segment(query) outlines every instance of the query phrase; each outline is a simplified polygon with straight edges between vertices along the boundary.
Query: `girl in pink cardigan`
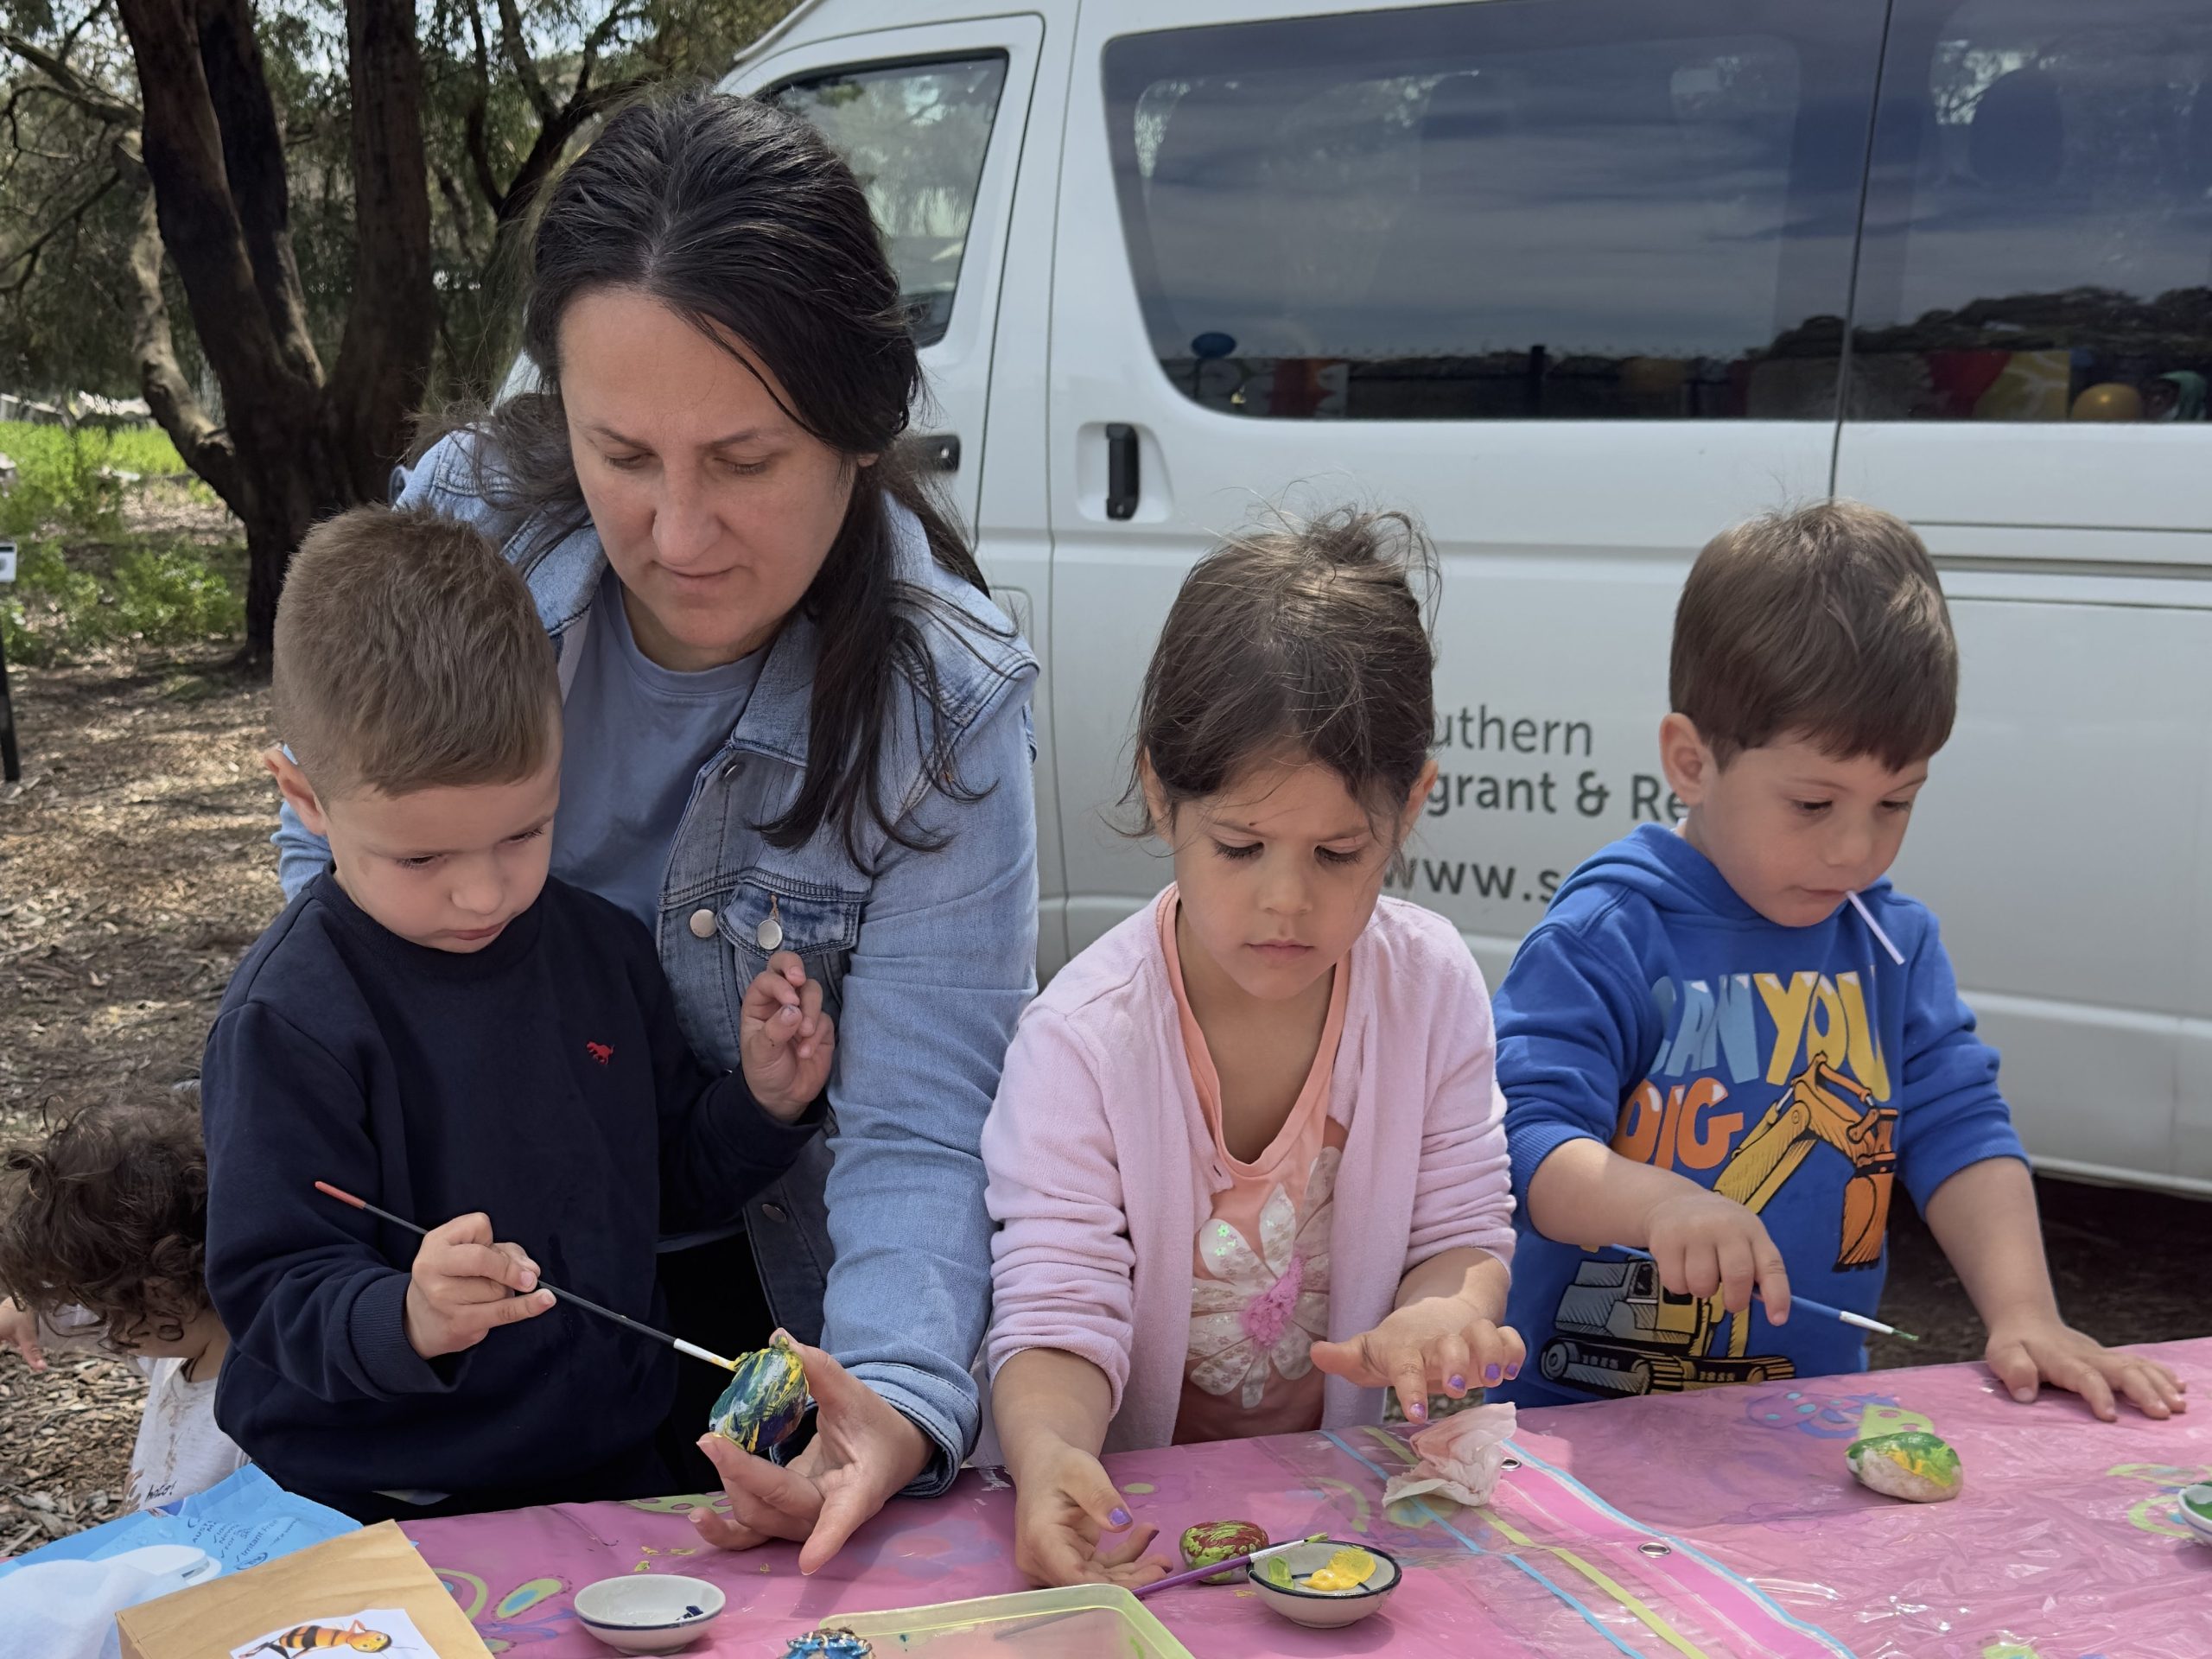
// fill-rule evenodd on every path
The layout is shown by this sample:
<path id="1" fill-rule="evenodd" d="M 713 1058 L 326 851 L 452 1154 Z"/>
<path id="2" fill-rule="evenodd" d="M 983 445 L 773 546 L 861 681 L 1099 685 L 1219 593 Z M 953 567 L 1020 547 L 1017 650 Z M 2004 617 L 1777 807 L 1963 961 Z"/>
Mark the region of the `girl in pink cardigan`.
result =
<path id="1" fill-rule="evenodd" d="M 1380 892 L 1433 785 L 1433 645 L 1408 570 L 1427 550 L 1402 516 L 1344 514 L 1238 537 L 1194 567 L 1172 610 L 1145 681 L 1132 793 L 1173 857 L 1174 885 L 1066 967 L 1021 1019 L 982 1139 L 994 1243 L 995 1313 L 987 1348 L 995 1432 L 1017 1490 L 1017 1561 L 1034 1581 L 1144 1583 L 1167 1569 L 1141 1558 L 1155 1529 L 1136 1526 L 1099 1461 L 1101 1452 L 1379 1421 L 1387 1388 L 1420 1422 L 1433 1392 L 1455 1396 L 1518 1371 L 1523 1344 L 1503 1326 L 1512 1212 L 1489 1002 L 1477 965 L 1448 922 Z"/>

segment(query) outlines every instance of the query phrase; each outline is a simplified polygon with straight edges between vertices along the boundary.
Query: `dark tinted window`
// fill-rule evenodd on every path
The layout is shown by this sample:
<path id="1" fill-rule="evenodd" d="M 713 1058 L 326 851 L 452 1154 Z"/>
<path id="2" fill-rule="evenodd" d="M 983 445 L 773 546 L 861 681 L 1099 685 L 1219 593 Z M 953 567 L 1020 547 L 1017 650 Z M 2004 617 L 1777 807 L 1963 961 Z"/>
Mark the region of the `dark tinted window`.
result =
<path id="1" fill-rule="evenodd" d="M 916 341 L 925 346 L 942 339 L 949 324 L 975 200 L 1007 69 L 1005 55 L 995 54 L 964 60 L 847 70 L 790 83 L 768 94 L 770 100 L 810 119 L 854 170 L 866 190 L 912 315 Z"/>
<path id="2" fill-rule="evenodd" d="M 1124 36 L 1105 52 L 1106 93 L 1123 224 L 1156 357 L 1175 385 L 1207 407 L 1256 416 L 1409 419 L 1755 416 L 1832 419 L 1883 9 L 1877 0 L 1563 0 L 1539 3 L 1494 3 Z"/>
<path id="3" fill-rule="evenodd" d="M 1898 0 L 1885 70 L 1854 330 L 1852 411 L 1861 417 L 1973 420 L 2203 419 L 2212 366 L 2212 3 L 2192 0 Z"/>

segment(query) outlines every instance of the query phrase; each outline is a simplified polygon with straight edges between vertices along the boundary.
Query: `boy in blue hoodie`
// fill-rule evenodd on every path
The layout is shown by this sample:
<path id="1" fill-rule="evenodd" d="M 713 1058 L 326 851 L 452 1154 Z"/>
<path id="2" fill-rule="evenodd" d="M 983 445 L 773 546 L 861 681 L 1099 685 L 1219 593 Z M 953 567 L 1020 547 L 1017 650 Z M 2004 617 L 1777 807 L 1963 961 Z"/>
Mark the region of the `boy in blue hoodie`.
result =
<path id="1" fill-rule="evenodd" d="M 1988 1365 L 2018 1400 L 2032 1401 L 2041 1380 L 2075 1391 L 2107 1421 L 2118 1390 L 2152 1418 L 2183 1409 L 2183 1387 L 2163 1364 L 2105 1348 L 2062 1322 L 2044 1262 L 2031 1176 L 1997 1082 L 1998 1055 L 1977 1037 L 1930 912 L 1888 885 L 1910 809 L 1955 720 L 1958 652 L 1936 570 L 1915 532 L 1887 512 L 1837 501 L 1738 525 L 1706 547 L 1689 575 L 1677 612 L 1662 763 L 1688 814 L 1676 829 L 1643 825 L 1578 868 L 1522 946 L 1497 999 L 1498 1079 L 1506 1095 L 1519 1236 L 1508 1319 L 1529 1340 L 1532 1369 L 1492 1395 L 1535 1405 L 1865 1369 L 1861 1332 L 1825 1316 L 1787 1317 L 1791 1287 L 1869 1317 L 1879 1303 L 1893 1184 L 1902 1179 L 1985 1320 Z"/>

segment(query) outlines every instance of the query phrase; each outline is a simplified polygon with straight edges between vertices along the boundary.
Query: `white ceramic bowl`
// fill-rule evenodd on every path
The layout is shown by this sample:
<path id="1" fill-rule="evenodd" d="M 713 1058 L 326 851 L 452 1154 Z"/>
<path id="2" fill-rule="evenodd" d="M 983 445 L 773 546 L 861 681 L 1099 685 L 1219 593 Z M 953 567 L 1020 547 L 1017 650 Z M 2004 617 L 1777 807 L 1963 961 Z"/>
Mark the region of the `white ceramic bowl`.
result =
<path id="1" fill-rule="evenodd" d="M 1285 1561 L 1294 1577 L 1301 1579 L 1322 1568 L 1338 1550 L 1358 1548 L 1377 1559 L 1378 1569 L 1364 1584 L 1345 1592 L 1319 1592 L 1295 1584 L 1287 1589 L 1261 1576 L 1268 1563 L 1262 1562 L 1248 1570 L 1249 1583 L 1268 1607 L 1288 1619 L 1310 1628 L 1333 1629 L 1353 1624 L 1376 1611 L 1399 1586 L 1402 1571 L 1394 1557 L 1370 1544 L 1332 1541 L 1299 1546 L 1270 1559 Z"/>
<path id="2" fill-rule="evenodd" d="M 2212 1483 L 2189 1487 L 2181 1495 L 2176 1516 L 2195 1535 L 2199 1541 L 2212 1545 Z"/>
<path id="3" fill-rule="evenodd" d="M 703 1634 L 725 1609 L 725 1592 L 707 1580 L 682 1575 L 646 1573 L 610 1578 L 590 1584 L 575 1592 L 574 1606 L 582 1626 L 601 1642 L 622 1653 L 646 1655 L 677 1652 Z"/>

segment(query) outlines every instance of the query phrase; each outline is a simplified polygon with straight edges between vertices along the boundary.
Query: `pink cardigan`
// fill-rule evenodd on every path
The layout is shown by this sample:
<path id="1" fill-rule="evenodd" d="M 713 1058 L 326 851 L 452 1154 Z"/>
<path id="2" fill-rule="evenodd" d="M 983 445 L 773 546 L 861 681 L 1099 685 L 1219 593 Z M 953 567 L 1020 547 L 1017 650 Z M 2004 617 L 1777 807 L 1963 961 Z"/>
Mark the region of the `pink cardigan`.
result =
<path id="1" fill-rule="evenodd" d="M 1021 1017 L 982 1137 L 994 1240 L 994 1315 L 984 1355 L 990 1375 L 1026 1348 L 1055 1348 L 1088 1358 L 1110 1379 L 1114 1413 L 1104 1449 L 1144 1449 L 1167 1445 L 1174 1429 L 1187 1351 L 1194 1237 L 1228 1181 L 1192 1088 L 1153 907 L 1148 904 L 1065 967 Z M 1335 1191 L 1330 1337 L 1340 1340 L 1370 1329 L 1389 1313 L 1404 1273 L 1441 1251 L 1471 1245 L 1510 1259 L 1513 1239 L 1503 1097 L 1494 1080 L 1492 1014 L 1479 969 L 1451 925 L 1432 912 L 1386 897 L 1354 945 L 1345 1023 L 1332 1086 L 1330 1116 L 1348 1128 Z M 1325 1427 L 1380 1421 L 1384 1394 L 1331 1376 L 1325 1389 Z"/>

